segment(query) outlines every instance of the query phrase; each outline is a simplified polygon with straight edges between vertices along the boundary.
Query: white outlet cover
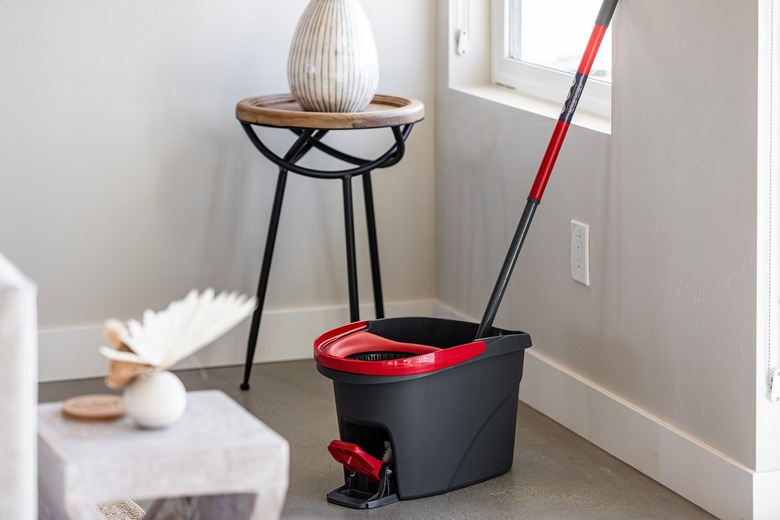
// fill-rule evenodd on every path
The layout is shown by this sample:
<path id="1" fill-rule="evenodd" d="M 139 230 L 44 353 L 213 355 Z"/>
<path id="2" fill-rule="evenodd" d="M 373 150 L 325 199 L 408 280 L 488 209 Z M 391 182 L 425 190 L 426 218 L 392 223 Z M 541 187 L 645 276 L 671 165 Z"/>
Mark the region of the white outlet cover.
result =
<path id="1" fill-rule="evenodd" d="M 590 286 L 589 267 L 589 225 L 575 220 L 571 220 L 570 225 L 570 266 L 572 279 L 587 286 Z"/>

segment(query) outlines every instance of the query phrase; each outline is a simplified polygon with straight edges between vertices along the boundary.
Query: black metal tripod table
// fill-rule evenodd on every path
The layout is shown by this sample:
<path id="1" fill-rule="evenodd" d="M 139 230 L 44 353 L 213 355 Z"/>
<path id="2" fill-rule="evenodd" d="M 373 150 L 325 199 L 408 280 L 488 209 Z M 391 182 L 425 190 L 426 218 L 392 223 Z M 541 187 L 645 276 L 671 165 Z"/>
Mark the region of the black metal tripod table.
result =
<path id="1" fill-rule="evenodd" d="M 350 321 L 359 321 L 357 275 L 353 212 L 352 177 L 362 176 L 376 318 L 383 318 L 384 314 L 373 198 L 370 173 L 375 169 L 393 166 L 401 160 L 405 151 L 405 142 L 414 124 L 424 118 L 424 107 L 421 101 L 397 96 L 377 95 L 364 111 L 356 113 L 324 113 L 303 111 L 290 94 L 253 97 L 240 101 L 236 109 L 236 115 L 247 135 L 258 151 L 279 168 L 276 190 L 257 290 L 258 306 L 253 315 L 248 342 L 244 378 L 241 389 L 248 390 L 251 371 L 266 292 L 288 172 L 321 179 L 338 179 L 342 180 L 344 211 Z M 323 137 L 332 130 L 370 129 L 387 128 L 392 132 L 394 143 L 376 159 L 366 159 L 347 154 L 322 142 Z M 277 155 L 265 145 L 255 130 L 254 125 L 292 130 L 297 137 L 284 156 Z M 347 169 L 327 171 L 298 166 L 298 162 L 313 148 L 346 164 Z"/>

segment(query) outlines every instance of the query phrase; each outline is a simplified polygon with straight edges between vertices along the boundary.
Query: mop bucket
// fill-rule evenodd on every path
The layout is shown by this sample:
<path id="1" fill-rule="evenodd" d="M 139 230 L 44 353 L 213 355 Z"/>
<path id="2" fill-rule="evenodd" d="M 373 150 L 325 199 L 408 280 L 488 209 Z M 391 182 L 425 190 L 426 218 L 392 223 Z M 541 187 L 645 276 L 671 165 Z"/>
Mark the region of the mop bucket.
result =
<path id="1" fill-rule="evenodd" d="M 318 371 L 333 381 L 340 440 L 333 441 L 328 449 L 337 461 L 344 465 L 345 485 L 328 494 L 328 501 L 353 508 L 372 508 L 392 502 L 443 493 L 501 475 L 512 467 L 518 402 L 518 386 L 522 377 L 524 350 L 532 345 L 527 333 L 492 328 L 488 337 L 474 340 L 479 324 L 445 319 L 410 317 L 357 322 L 326 332 L 315 341 L 314 352 Z"/>

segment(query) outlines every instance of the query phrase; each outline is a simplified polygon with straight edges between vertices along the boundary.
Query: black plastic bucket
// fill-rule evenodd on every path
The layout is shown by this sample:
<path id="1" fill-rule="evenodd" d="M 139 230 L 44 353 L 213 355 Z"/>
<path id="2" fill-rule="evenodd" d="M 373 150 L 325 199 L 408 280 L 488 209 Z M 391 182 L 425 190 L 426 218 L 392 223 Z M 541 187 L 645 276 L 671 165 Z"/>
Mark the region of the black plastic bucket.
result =
<path id="1" fill-rule="evenodd" d="M 518 399 L 518 388 L 522 375 L 525 349 L 532 345 L 529 334 L 492 328 L 489 337 L 474 341 L 478 323 L 420 317 L 414 318 L 394 318 L 351 324 L 323 334 L 314 344 L 318 371 L 333 381 L 340 438 L 381 459 L 388 444 L 391 448 L 393 481 L 399 499 L 409 499 L 438 494 L 486 480 L 507 472 L 512 467 Z M 377 352 L 386 354 L 389 341 L 401 345 L 377 361 L 364 361 Z M 406 344 L 430 347 L 434 350 L 425 353 L 403 352 Z M 329 349 L 335 351 L 345 342 L 352 342 L 348 356 L 328 354 Z M 349 503 L 349 507 L 373 507 Z M 356 341 L 349 336 L 361 334 Z M 328 499 L 340 503 L 337 496 Z"/>

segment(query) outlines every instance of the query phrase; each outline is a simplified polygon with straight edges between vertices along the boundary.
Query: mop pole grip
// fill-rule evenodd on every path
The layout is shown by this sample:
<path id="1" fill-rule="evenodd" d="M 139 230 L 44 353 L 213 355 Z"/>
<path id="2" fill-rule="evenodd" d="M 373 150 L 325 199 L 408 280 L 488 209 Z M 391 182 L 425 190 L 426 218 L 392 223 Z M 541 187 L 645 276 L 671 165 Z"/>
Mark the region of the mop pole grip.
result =
<path id="1" fill-rule="evenodd" d="M 550 177 L 567 132 L 575 112 L 607 27 L 596 23 L 591 34 L 589 41 L 571 85 L 569 92 L 541 163 L 531 190 L 528 197 L 540 202 Z M 610 0 L 606 0 L 605 4 L 610 3 Z M 609 11 L 610 16 L 613 11 Z"/>
<path id="2" fill-rule="evenodd" d="M 528 197 L 540 202 L 545 190 L 562 145 L 588 78 L 605 33 L 613 16 L 619 0 L 604 0 L 598 13 L 594 27 L 571 86 L 559 118 L 536 176 L 536 177 Z"/>

